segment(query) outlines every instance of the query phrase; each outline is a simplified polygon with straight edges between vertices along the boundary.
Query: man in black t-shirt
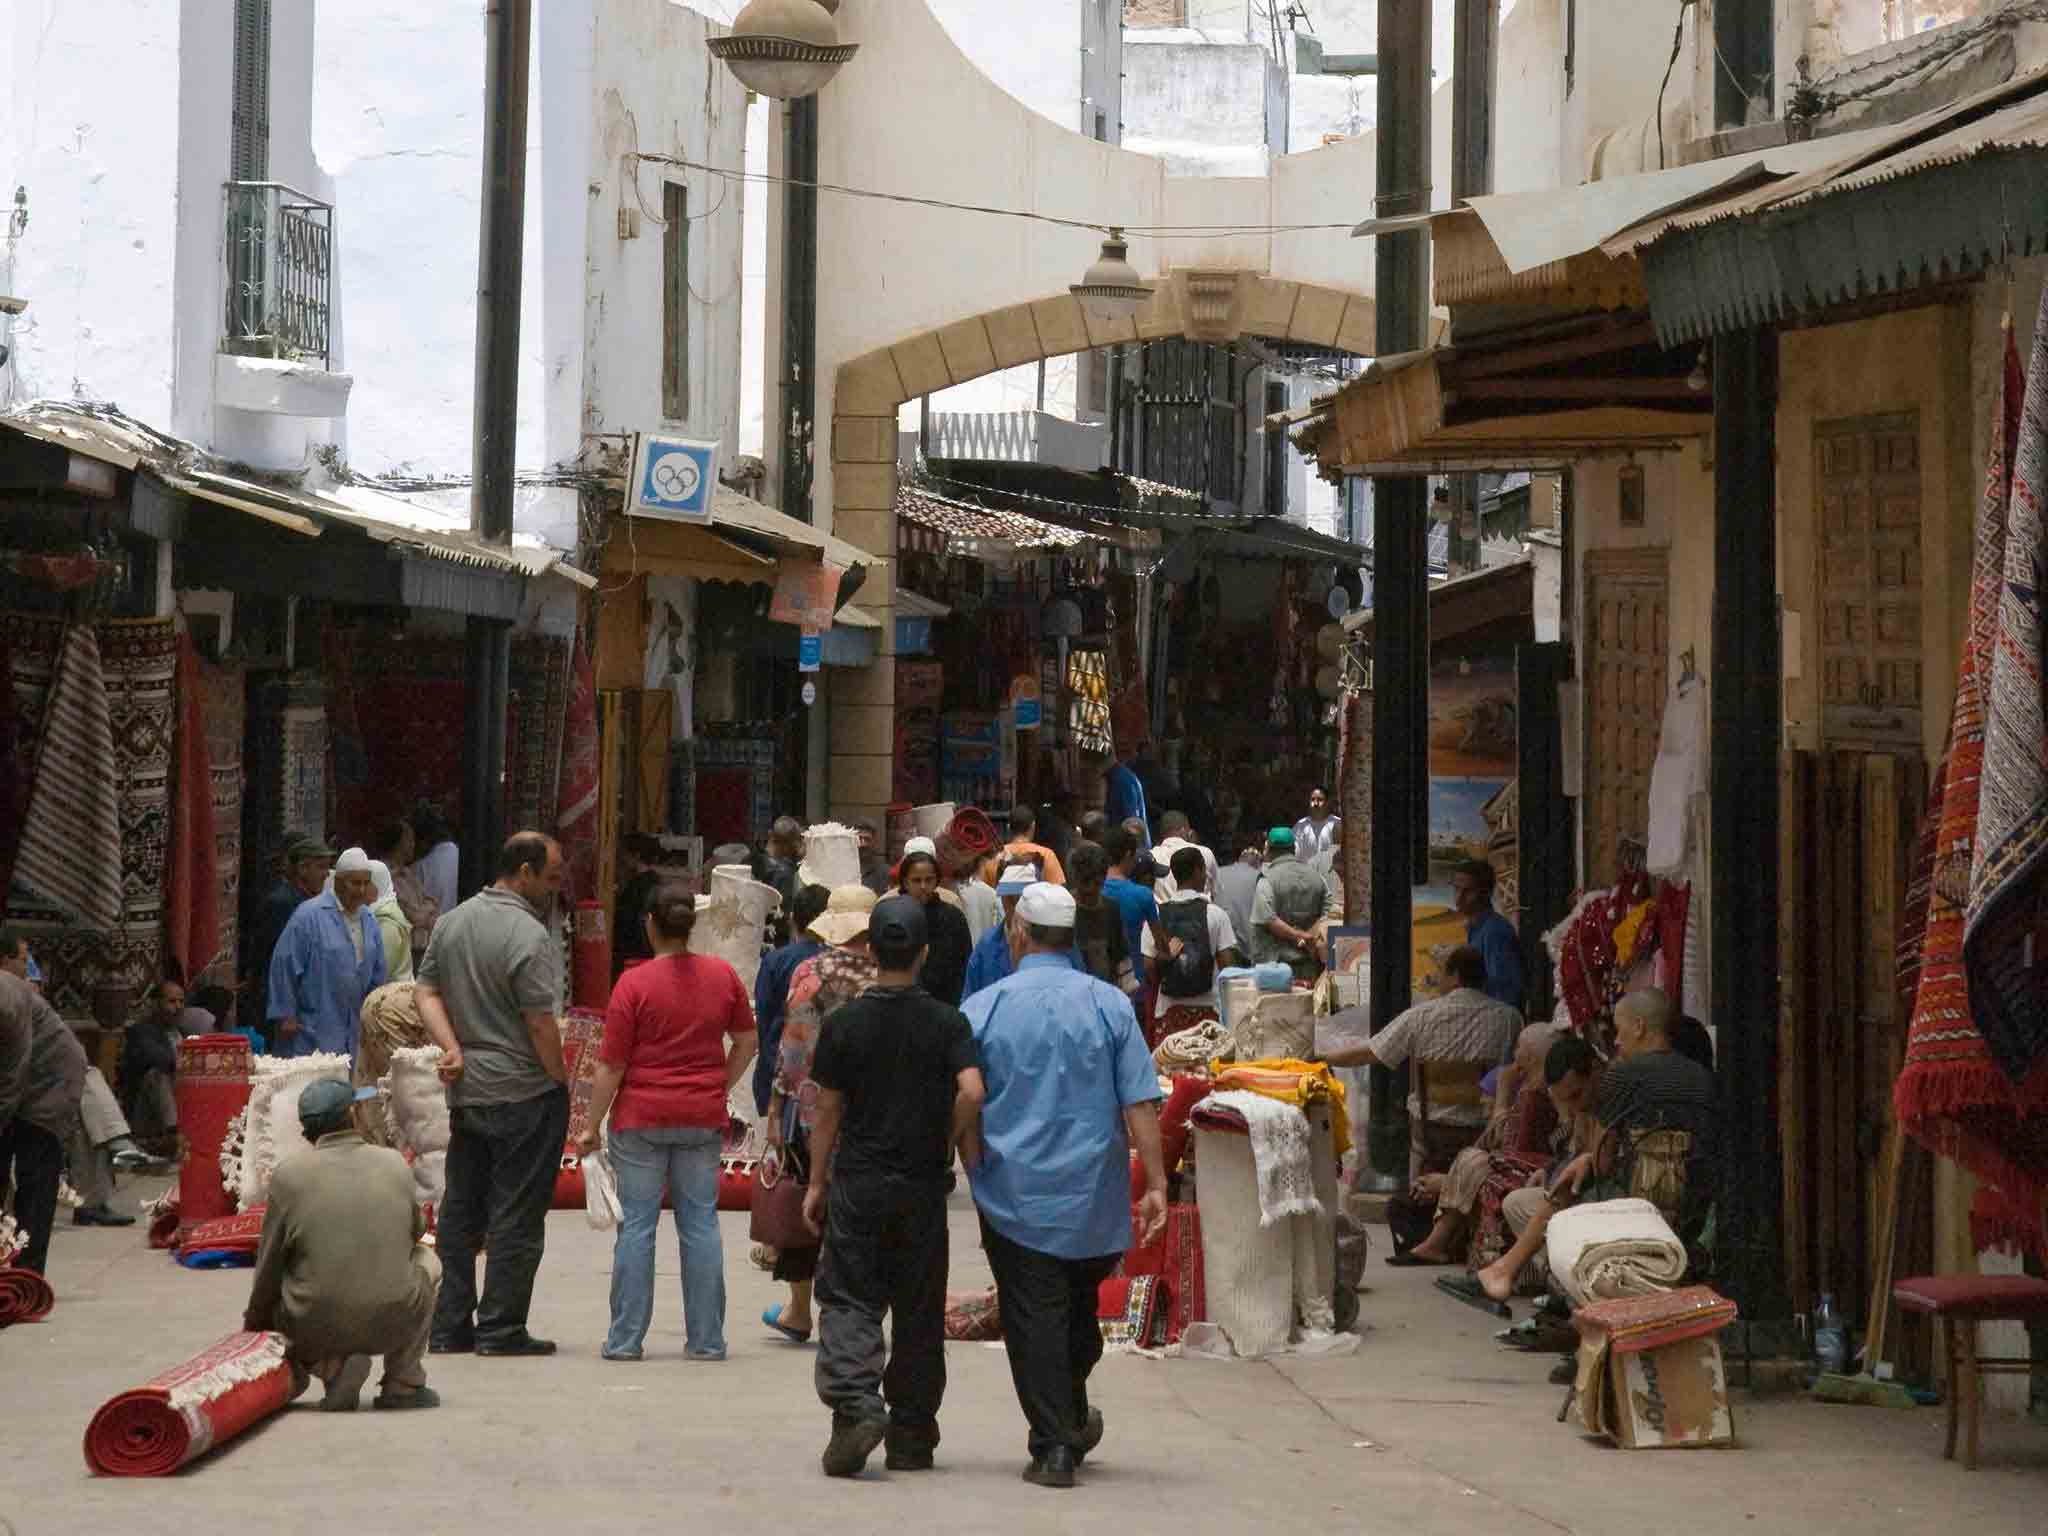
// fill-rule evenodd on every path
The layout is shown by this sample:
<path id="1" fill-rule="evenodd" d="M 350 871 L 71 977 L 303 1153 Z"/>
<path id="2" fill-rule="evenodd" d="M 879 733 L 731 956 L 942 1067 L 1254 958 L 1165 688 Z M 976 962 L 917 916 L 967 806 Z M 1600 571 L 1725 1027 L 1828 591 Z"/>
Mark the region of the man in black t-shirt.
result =
<path id="1" fill-rule="evenodd" d="M 885 1436 L 890 1470 L 929 1470 L 939 1438 L 937 1415 L 945 1388 L 944 1311 L 948 1258 L 946 1181 L 957 1146 L 971 1169 L 979 1159 L 978 1126 L 984 1091 L 972 1029 L 960 1011 L 934 998 L 915 981 L 929 941 L 926 909 L 915 898 L 898 895 L 877 903 L 869 920 L 869 941 L 880 972 L 874 986 L 829 1015 L 817 1043 L 810 1076 L 820 1090 L 810 1142 L 812 1170 L 804 1205 L 805 1220 L 825 1238 L 815 1286 L 821 1310 L 815 1383 L 834 1420 L 822 1463 L 827 1476 L 855 1477 Z M 891 1314 L 890 1352 L 884 1371 L 883 1313 Z"/>

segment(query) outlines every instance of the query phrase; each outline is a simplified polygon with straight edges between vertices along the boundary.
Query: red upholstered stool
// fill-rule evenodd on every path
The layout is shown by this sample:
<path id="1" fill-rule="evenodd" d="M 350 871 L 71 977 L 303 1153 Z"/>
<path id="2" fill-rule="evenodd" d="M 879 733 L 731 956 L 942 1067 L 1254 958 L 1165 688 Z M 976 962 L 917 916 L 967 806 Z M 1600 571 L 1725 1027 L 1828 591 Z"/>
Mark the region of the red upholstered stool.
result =
<path id="1" fill-rule="evenodd" d="M 1896 1282 L 1892 1297 L 1899 1306 L 1931 1316 L 1942 1325 L 1948 1369 L 1946 1459 L 1955 1458 L 1959 1403 L 1967 1413 L 1968 1429 L 1965 1468 L 1977 1468 L 1981 1405 L 1979 1379 L 1982 1374 L 2030 1372 L 2032 1362 L 2027 1358 L 1980 1357 L 1977 1352 L 1977 1324 L 1986 1321 L 2037 1321 L 2048 1319 L 2048 1281 L 2021 1275 L 1955 1275 L 1917 1277 Z"/>

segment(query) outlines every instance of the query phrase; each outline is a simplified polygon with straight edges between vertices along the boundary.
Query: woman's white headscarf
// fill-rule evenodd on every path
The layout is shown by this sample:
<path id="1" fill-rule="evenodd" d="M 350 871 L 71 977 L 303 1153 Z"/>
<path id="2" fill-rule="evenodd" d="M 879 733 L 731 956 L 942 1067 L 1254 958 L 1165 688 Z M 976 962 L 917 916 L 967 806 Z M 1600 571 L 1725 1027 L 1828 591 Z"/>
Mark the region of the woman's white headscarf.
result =
<path id="1" fill-rule="evenodd" d="M 387 864 L 380 860 L 370 860 L 368 866 L 373 882 L 375 896 L 373 904 L 395 897 L 395 886 L 391 872 Z"/>

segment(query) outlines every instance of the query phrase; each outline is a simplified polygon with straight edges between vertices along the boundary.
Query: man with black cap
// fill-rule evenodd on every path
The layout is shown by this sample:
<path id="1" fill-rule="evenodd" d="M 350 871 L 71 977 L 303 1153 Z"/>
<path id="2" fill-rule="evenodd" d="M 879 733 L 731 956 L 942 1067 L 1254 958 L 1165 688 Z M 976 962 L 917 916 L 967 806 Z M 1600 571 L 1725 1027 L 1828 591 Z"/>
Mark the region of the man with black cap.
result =
<path id="1" fill-rule="evenodd" d="M 296 1373 L 320 1377 L 326 1385 L 322 1411 L 354 1411 L 374 1355 L 384 1356 L 384 1376 L 373 1406 L 381 1410 L 436 1407 L 439 1396 L 427 1386 L 423 1363 L 442 1271 L 437 1256 L 417 1241 L 425 1230 L 410 1171 L 399 1153 L 366 1143 L 356 1118 L 359 1105 L 379 1090 L 325 1077 L 307 1085 L 299 1099 L 300 1126 L 313 1146 L 285 1158 L 273 1175 L 244 1327 L 285 1334 Z"/>
<path id="2" fill-rule="evenodd" d="M 1167 1212 L 1157 1075 L 1130 1003 L 1117 988 L 1070 968 L 1077 908 L 1070 891 L 1043 882 L 1026 889 L 1017 906 L 1025 949 L 1015 974 L 969 999 L 967 1010 L 987 1082 L 980 1157 L 969 1162 L 987 1256 L 997 1282 L 1004 1340 L 1017 1394 L 1029 1426 L 1026 1480 L 1047 1488 L 1072 1488 L 1077 1464 L 1100 1444 L 1104 1417 L 1088 1405 L 1086 1383 L 1104 1348 L 1096 1317 L 1097 1292 L 1133 1239 L 1129 1157 L 1135 1146 L 1146 1182 L 1138 1213 L 1144 1242 L 1164 1228 Z"/>
<path id="3" fill-rule="evenodd" d="M 978 1156 L 978 1114 L 984 1090 L 967 1018 L 917 983 L 929 936 L 927 907 L 915 898 L 899 894 L 876 903 L 867 928 L 878 971 L 876 984 L 826 1017 L 810 1074 L 820 1091 L 811 1138 L 811 1174 L 804 1205 L 805 1221 L 825 1237 L 816 1284 L 821 1314 L 815 1388 L 834 1418 L 822 1465 L 827 1476 L 855 1477 L 885 1437 L 890 1470 L 929 1470 L 939 1438 L 937 1416 L 945 1388 L 944 1313 L 949 1250 L 945 1197 L 955 1147 L 972 1167 Z M 883 1313 L 891 1314 L 890 1354 L 884 1370 Z"/>

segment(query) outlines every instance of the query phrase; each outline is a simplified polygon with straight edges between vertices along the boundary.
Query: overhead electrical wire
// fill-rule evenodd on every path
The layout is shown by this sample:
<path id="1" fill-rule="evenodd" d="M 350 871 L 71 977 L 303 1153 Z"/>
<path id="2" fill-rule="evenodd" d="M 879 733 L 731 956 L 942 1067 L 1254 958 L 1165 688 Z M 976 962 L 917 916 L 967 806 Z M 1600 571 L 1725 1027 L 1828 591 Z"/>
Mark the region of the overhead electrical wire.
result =
<path id="1" fill-rule="evenodd" d="M 916 206 L 1024 220 L 1106 235 L 1118 230 L 1126 235 L 1154 239 L 1181 238 L 1205 239 L 1241 235 L 1267 235 L 1306 232 L 1352 231 L 1356 222 L 1252 225 L 1142 225 L 1070 218 L 1038 212 L 778 176 L 771 173 L 732 169 L 676 156 L 638 152 L 632 157 L 640 161 L 680 167 L 734 180 L 809 188 L 815 191 Z"/>

